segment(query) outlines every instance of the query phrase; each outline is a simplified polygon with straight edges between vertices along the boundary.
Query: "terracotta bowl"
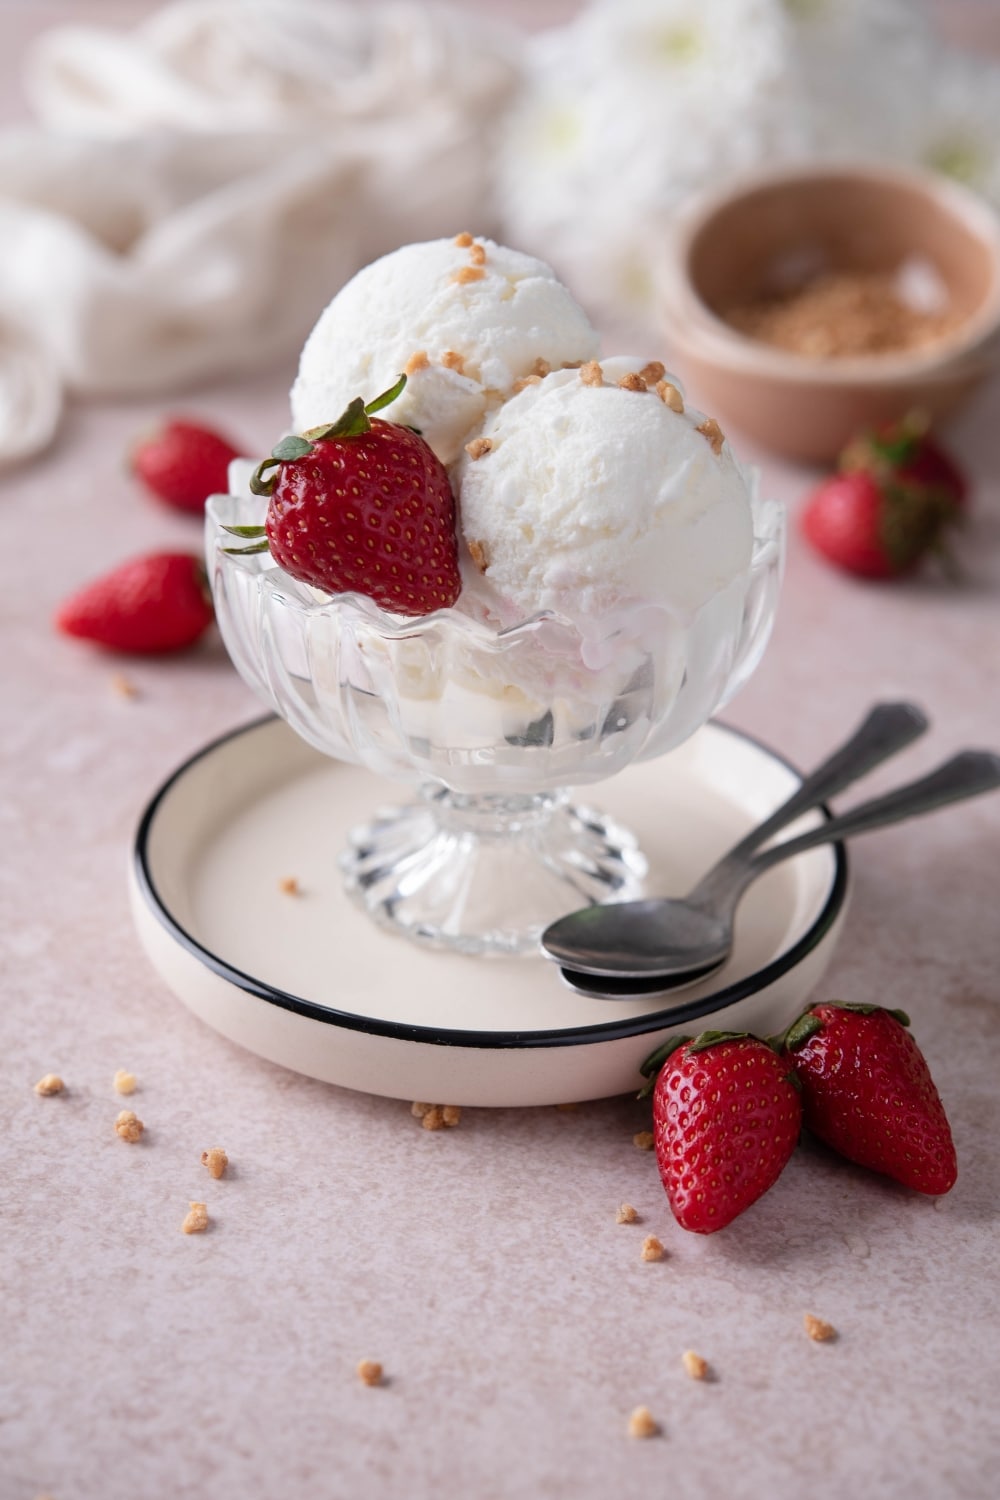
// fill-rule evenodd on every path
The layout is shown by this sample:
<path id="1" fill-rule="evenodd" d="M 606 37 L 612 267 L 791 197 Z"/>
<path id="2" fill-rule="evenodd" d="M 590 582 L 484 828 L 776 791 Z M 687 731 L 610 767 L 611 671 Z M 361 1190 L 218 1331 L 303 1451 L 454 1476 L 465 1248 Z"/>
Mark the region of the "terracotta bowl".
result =
<path id="1" fill-rule="evenodd" d="M 697 403 L 775 452 L 806 461 L 829 461 L 859 429 L 920 408 L 935 422 L 951 414 L 1000 363 L 1000 222 L 982 200 L 943 177 L 893 167 L 855 164 L 791 169 L 750 179 L 693 205 L 675 227 L 660 287 L 669 353 Z M 954 328 L 934 342 L 909 351 L 818 359 L 788 352 L 738 332 L 720 316 L 724 307 L 785 291 L 824 271 L 894 272 L 910 260 L 931 268 L 946 291 Z"/>

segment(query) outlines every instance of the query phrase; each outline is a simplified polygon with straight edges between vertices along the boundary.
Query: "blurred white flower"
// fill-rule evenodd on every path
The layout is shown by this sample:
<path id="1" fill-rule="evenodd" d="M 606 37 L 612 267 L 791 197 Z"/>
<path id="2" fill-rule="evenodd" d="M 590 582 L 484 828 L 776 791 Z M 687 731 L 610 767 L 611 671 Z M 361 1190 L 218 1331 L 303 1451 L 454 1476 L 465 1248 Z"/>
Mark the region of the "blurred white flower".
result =
<path id="1" fill-rule="evenodd" d="M 527 81 L 504 129 L 500 154 L 500 207 L 509 237 L 551 261 L 590 306 L 641 327 L 652 306 L 659 247 L 673 213 L 692 194 L 754 167 L 820 157 L 894 158 L 946 171 L 1000 204 L 1000 68 L 942 48 L 930 24 L 927 0 L 592 0 L 570 25 L 542 36 L 533 46 Z"/>
<path id="2" fill-rule="evenodd" d="M 934 45 L 925 0 L 780 0 L 789 24 L 790 66 L 796 80 L 803 124 L 821 154 L 880 154 L 894 151 L 895 134 L 917 100 L 923 102 L 928 84 L 928 62 L 934 57 Z"/>
<path id="3" fill-rule="evenodd" d="M 802 154 L 810 143 L 799 127 L 787 25 L 780 0 L 598 0 L 566 28 L 546 34 L 534 44 L 528 81 L 505 126 L 500 155 L 500 207 L 509 236 L 554 263 L 592 307 L 643 314 L 651 305 L 654 256 L 664 220 L 694 190 L 765 160 Z"/>
<path id="4" fill-rule="evenodd" d="M 1000 208 L 1000 67 L 965 53 L 941 48 L 935 53 L 931 85 L 908 113 L 906 138 L 900 153 L 915 164 L 944 173 L 977 192 Z"/>

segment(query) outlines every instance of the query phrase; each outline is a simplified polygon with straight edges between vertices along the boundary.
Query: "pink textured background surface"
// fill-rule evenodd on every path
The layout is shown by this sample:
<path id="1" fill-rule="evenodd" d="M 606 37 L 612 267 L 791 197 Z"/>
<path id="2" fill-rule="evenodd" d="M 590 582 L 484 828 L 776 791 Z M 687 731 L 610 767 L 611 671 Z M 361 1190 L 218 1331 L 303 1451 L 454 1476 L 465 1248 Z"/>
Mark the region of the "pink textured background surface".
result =
<path id="1" fill-rule="evenodd" d="M 152 974 L 131 931 L 123 872 L 136 817 L 159 781 L 195 748 L 258 712 L 217 641 L 182 661 L 126 667 L 141 696 L 125 701 L 110 686 L 117 664 L 55 637 L 45 624 L 57 600 L 116 556 L 170 544 L 198 546 L 197 528 L 139 498 L 121 469 L 125 446 L 167 403 L 72 408 L 52 452 L 4 480 L 0 502 L 8 562 L 0 597 L 4 665 L 0 1029 L 0 1500 L 159 1500 L 170 1494 L 271 1500 L 280 1495 L 604 1498 L 648 1494 L 935 1500 L 993 1495 L 999 1449 L 996 1242 L 1000 1196 L 998 1063 L 1000 796 L 874 837 L 856 848 L 854 904 L 823 994 L 906 1007 L 952 1117 L 962 1175 L 946 1200 L 926 1201 L 807 1147 L 755 1210 L 716 1238 L 688 1237 L 673 1224 L 650 1157 L 630 1144 L 647 1114 L 630 1098 L 560 1111 L 466 1111 L 459 1130 L 426 1134 L 402 1105 L 320 1085 L 260 1062 L 199 1025 Z M 976 479 L 975 513 L 959 548 L 965 576 L 959 588 L 929 576 L 890 590 L 856 585 L 815 562 L 794 537 L 778 626 L 765 663 L 726 717 L 808 766 L 879 696 L 909 696 L 928 706 L 936 728 L 904 763 L 914 773 L 959 746 L 1000 743 L 1000 505 L 995 387 L 952 432 Z M 195 394 L 185 403 L 256 446 L 283 423 L 289 371 Z M 57 19 L 130 17 L 138 5 L 0 4 L 7 80 L 28 34 Z M 947 24 L 1000 46 L 996 6 L 943 6 Z M 768 489 L 796 507 L 811 476 L 760 455 Z M 641 1444 L 625 1438 L 627 1413 L 642 1402 L 663 1422 L 663 1438 Z M 149 1127 L 137 1148 L 116 1140 L 112 1120 L 130 1102 Z M 207 1200 L 214 1227 L 201 1238 L 177 1233 L 190 1198 Z M 231 1154 L 231 1175 L 215 1184 L 199 1165 L 200 1150 L 218 1142 Z M 360 1387 L 353 1366 L 364 1356 L 381 1359 L 391 1380 L 383 1390 Z M 813 1346 L 801 1332 L 806 1310 L 836 1324 L 839 1342 Z M 678 1363 L 689 1346 L 709 1359 L 719 1378 L 698 1386 Z M 50 1069 L 67 1079 L 65 1096 L 39 1100 L 31 1084 Z M 115 1068 L 137 1072 L 141 1091 L 122 1102 L 110 1088 Z M 566 14 L 572 5 L 510 6 L 528 22 Z M 644 1265 L 638 1247 L 647 1232 L 661 1236 L 668 1258 Z M 614 1224 L 621 1199 L 638 1206 L 641 1226 Z"/>

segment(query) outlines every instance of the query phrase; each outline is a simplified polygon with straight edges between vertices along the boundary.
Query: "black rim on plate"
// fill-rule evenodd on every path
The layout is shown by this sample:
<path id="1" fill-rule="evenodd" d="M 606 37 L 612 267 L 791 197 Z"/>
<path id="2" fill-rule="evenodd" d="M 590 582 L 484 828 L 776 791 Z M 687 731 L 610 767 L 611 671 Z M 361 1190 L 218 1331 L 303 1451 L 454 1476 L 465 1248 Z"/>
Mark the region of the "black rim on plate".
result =
<path id="1" fill-rule="evenodd" d="M 804 960 L 830 931 L 845 902 L 848 870 L 846 850 L 841 842 L 829 845 L 835 856 L 834 877 L 825 903 L 811 926 L 788 950 L 754 973 L 699 999 L 676 1003 L 639 1016 L 575 1027 L 544 1030 L 497 1031 L 441 1028 L 364 1016 L 311 1002 L 249 976 L 206 948 L 175 919 L 159 896 L 150 868 L 149 847 L 151 833 L 157 814 L 174 785 L 197 763 L 227 743 L 281 721 L 271 714 L 218 737 L 184 761 L 161 786 L 141 816 L 133 846 L 135 876 L 146 904 L 175 941 L 212 972 L 252 997 L 319 1022 L 371 1034 L 432 1045 L 495 1049 L 522 1049 L 570 1046 L 626 1039 L 659 1031 L 713 1014 L 766 988 Z M 713 727 L 755 746 L 801 778 L 801 773 L 788 760 L 749 734 L 713 720 Z M 553 984 L 559 984 L 558 969 L 552 964 Z M 831 812 L 824 804 L 819 810 L 828 818 Z"/>

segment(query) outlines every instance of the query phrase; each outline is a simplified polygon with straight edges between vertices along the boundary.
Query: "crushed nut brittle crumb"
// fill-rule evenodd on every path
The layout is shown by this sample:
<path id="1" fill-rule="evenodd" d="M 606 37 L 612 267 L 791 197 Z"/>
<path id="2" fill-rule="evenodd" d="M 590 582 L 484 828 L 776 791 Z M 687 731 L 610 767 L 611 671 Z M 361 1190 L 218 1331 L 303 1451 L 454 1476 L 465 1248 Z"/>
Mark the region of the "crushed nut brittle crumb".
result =
<path id="1" fill-rule="evenodd" d="M 468 232 L 460 232 L 455 238 L 453 243 L 460 248 L 467 248 L 473 244 L 473 236 Z"/>
<path id="2" fill-rule="evenodd" d="M 439 1130 L 445 1128 L 454 1128 L 459 1124 L 461 1116 L 461 1107 L 450 1105 L 419 1105 L 422 1128 L 429 1130 Z M 417 1114 L 418 1106 L 414 1104 L 411 1108 L 413 1113 Z"/>
<path id="3" fill-rule="evenodd" d="M 201 1162 L 207 1169 L 212 1178 L 220 1179 L 225 1173 L 229 1160 L 225 1151 L 219 1147 L 215 1147 L 201 1153 Z"/>
<path id="4" fill-rule="evenodd" d="M 433 1108 L 432 1104 L 416 1101 L 411 1104 L 411 1114 L 418 1118 L 422 1118 Z"/>
<path id="5" fill-rule="evenodd" d="M 525 389 L 530 386 L 539 384 L 541 380 L 540 376 L 536 374 L 532 374 L 518 379 L 512 384 L 512 394 L 516 395 Z"/>
<path id="6" fill-rule="evenodd" d="M 133 699 L 139 696 L 139 690 L 135 683 L 123 673 L 116 673 L 111 680 L 111 686 L 116 695 L 126 699 Z"/>
<path id="7" fill-rule="evenodd" d="M 659 1261 L 664 1258 L 666 1252 L 662 1243 L 656 1236 L 649 1235 L 643 1241 L 640 1252 L 642 1261 L 649 1262 Z"/>
<path id="8" fill-rule="evenodd" d="M 120 1138 L 130 1143 L 135 1143 L 139 1141 L 144 1131 L 144 1124 L 132 1110 L 121 1110 L 118 1115 L 115 1122 L 115 1131 Z"/>
<path id="9" fill-rule="evenodd" d="M 465 450 L 473 460 L 477 460 L 493 450 L 493 444 L 490 438 L 483 437 L 476 437 L 465 445 Z"/>
<path id="10" fill-rule="evenodd" d="M 655 1420 L 648 1408 L 644 1406 L 638 1406 L 632 1412 L 628 1421 L 628 1432 L 631 1437 L 640 1438 L 648 1438 L 658 1435 L 661 1430 L 659 1423 Z"/>
<path id="11" fill-rule="evenodd" d="M 186 1234 L 193 1234 L 205 1231 L 210 1223 L 206 1205 L 202 1202 L 195 1202 L 191 1201 L 189 1206 L 189 1210 L 181 1225 L 182 1232 Z"/>
<path id="12" fill-rule="evenodd" d="M 357 1376 L 364 1385 L 371 1387 L 380 1385 L 383 1380 L 383 1367 L 380 1362 L 368 1359 L 362 1359 L 356 1367 Z"/>
<path id="13" fill-rule="evenodd" d="M 658 382 L 663 381 L 665 374 L 665 366 L 659 361 L 654 360 L 647 363 L 639 373 L 646 385 L 655 388 Z"/>
<path id="14" fill-rule="evenodd" d="M 533 361 L 531 373 L 541 378 L 547 376 L 551 371 L 551 366 L 549 362 L 540 356 Z"/>
<path id="15" fill-rule="evenodd" d="M 597 360 L 590 360 L 580 366 L 580 378 L 582 383 L 589 386 L 601 386 L 603 382 L 603 368 Z"/>
<path id="16" fill-rule="evenodd" d="M 455 371 L 460 374 L 464 374 L 464 357 L 461 353 L 451 350 L 446 350 L 442 356 L 441 361 L 442 365 Z"/>
<path id="17" fill-rule="evenodd" d="M 633 1145 L 640 1150 L 649 1151 L 654 1148 L 655 1140 L 653 1133 L 649 1131 L 642 1131 L 637 1133 L 633 1137 Z"/>
<path id="18" fill-rule="evenodd" d="M 638 373 L 627 373 L 620 378 L 617 383 L 619 388 L 630 391 L 645 392 L 647 389 L 646 383 Z"/>
<path id="19" fill-rule="evenodd" d="M 121 1095 L 130 1095 L 135 1092 L 137 1085 L 137 1079 L 134 1074 L 126 1070 L 118 1069 L 113 1076 L 112 1083 L 114 1090 Z"/>
<path id="20" fill-rule="evenodd" d="M 658 381 L 654 388 L 661 401 L 671 409 L 679 414 L 683 414 L 685 409 L 683 397 L 677 386 L 665 380 Z"/>
<path id="21" fill-rule="evenodd" d="M 621 1203 L 616 1211 L 616 1222 L 620 1224 L 632 1224 L 639 1221 L 639 1215 L 636 1209 L 630 1204 L 626 1203 Z"/>
<path id="22" fill-rule="evenodd" d="M 412 376 L 416 371 L 427 368 L 430 362 L 426 351 L 422 350 L 418 350 L 411 355 L 405 363 L 403 372 L 408 376 Z"/>
<path id="23" fill-rule="evenodd" d="M 54 1073 L 50 1073 L 43 1076 L 34 1086 L 34 1090 L 38 1095 L 47 1097 L 61 1093 L 65 1086 L 62 1078 Z"/>
<path id="24" fill-rule="evenodd" d="M 470 265 L 459 268 L 451 277 L 452 282 L 459 284 L 465 284 L 484 279 L 485 273 L 482 267 Z"/>
<path id="25" fill-rule="evenodd" d="M 301 894 L 301 888 L 298 879 L 294 876 L 284 876 L 279 879 L 278 884 L 279 891 L 286 895 L 297 896 Z"/>
<path id="26" fill-rule="evenodd" d="M 709 1366 L 705 1359 L 692 1350 L 687 1350 L 682 1355 L 682 1364 L 689 1377 L 694 1380 L 703 1381 L 709 1376 Z"/>
<path id="27" fill-rule="evenodd" d="M 483 543 L 473 539 L 467 542 L 468 550 L 474 564 L 480 573 L 485 573 L 489 565 L 488 553 Z"/>
<path id="28" fill-rule="evenodd" d="M 804 1319 L 804 1326 L 807 1336 L 812 1340 L 818 1342 L 828 1342 L 837 1338 L 837 1330 L 829 1323 L 810 1314 L 805 1314 Z"/>
<path id="29" fill-rule="evenodd" d="M 943 308 L 921 306 L 900 295 L 898 273 L 890 270 L 858 270 L 822 273 L 780 295 L 766 295 L 720 309 L 722 317 L 741 334 L 807 358 L 823 360 L 920 349 L 952 331 L 964 315 L 947 302 Z"/>
<path id="30" fill-rule="evenodd" d="M 469 257 L 472 265 L 481 267 L 485 264 L 486 258 L 486 253 L 484 245 L 479 242 L 473 242 L 469 248 Z"/>
<path id="31" fill-rule="evenodd" d="M 709 417 L 697 426 L 696 430 L 707 439 L 715 455 L 720 454 L 725 440 L 721 427 L 716 419 Z"/>

